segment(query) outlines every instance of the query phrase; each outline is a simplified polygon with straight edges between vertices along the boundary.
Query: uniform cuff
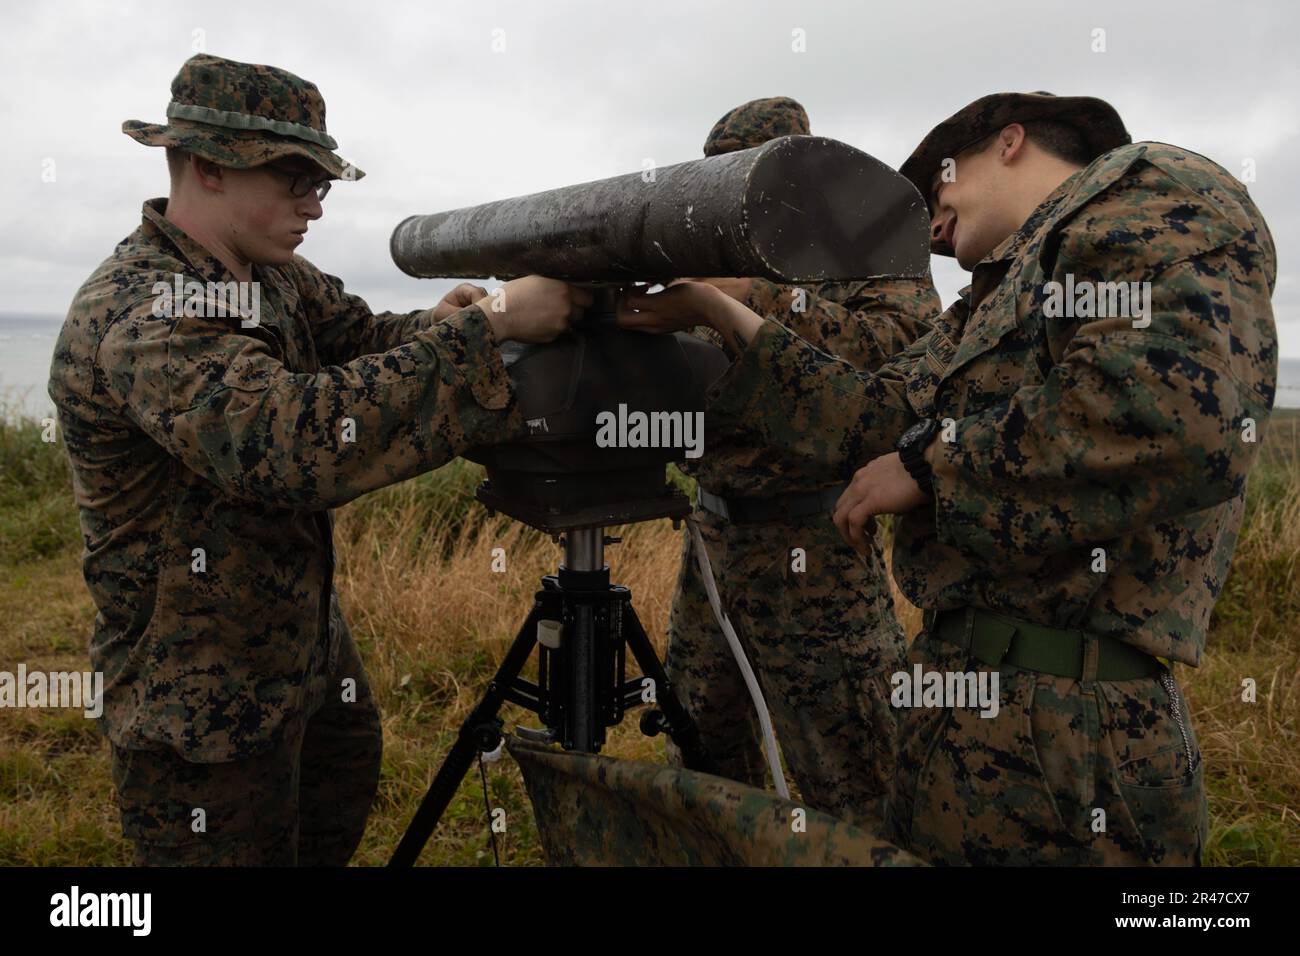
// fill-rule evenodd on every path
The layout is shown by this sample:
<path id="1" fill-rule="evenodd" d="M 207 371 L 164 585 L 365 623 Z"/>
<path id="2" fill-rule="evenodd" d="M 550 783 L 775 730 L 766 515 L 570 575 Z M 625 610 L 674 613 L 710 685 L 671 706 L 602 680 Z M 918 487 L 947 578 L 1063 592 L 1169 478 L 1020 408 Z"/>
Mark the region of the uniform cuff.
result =
<path id="1" fill-rule="evenodd" d="M 499 347 L 492 333 L 486 316 L 478 306 L 471 305 L 459 310 L 440 322 L 433 325 L 429 330 L 450 355 L 457 373 L 469 386 L 476 402 L 484 408 L 495 410 L 507 408 L 513 397 L 513 390 L 501 357 Z"/>
<path id="2" fill-rule="evenodd" d="M 776 408 L 781 406 L 776 383 L 781 380 L 780 359 L 790 343 L 791 335 L 782 325 L 770 319 L 765 320 L 750 342 L 728 369 L 708 390 L 708 412 L 739 423 L 756 407 Z"/>
<path id="3" fill-rule="evenodd" d="M 786 294 L 781 286 L 761 278 L 753 278 L 751 285 L 751 289 L 744 303 L 750 310 L 763 317 L 770 317 L 776 314 L 783 314 L 788 310 L 789 306 L 785 299 Z"/>

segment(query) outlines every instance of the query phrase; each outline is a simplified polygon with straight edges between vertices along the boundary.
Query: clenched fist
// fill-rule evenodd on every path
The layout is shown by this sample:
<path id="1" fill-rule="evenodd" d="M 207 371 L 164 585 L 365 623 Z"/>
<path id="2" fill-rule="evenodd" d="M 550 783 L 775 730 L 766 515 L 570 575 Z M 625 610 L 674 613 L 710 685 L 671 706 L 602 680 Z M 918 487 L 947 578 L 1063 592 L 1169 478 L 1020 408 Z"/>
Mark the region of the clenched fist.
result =
<path id="1" fill-rule="evenodd" d="M 545 343 L 553 340 L 570 327 L 572 321 L 580 317 L 584 309 L 593 303 L 592 292 L 558 280 L 532 275 L 507 282 L 499 291 L 479 299 L 476 303 L 486 314 L 494 335 L 499 343 L 511 340 L 529 343 Z"/>
<path id="2" fill-rule="evenodd" d="M 469 283 L 461 283 L 443 297 L 434 309 L 433 316 L 435 320 L 440 321 L 460 310 L 474 304 L 488 294 L 486 289 Z"/>

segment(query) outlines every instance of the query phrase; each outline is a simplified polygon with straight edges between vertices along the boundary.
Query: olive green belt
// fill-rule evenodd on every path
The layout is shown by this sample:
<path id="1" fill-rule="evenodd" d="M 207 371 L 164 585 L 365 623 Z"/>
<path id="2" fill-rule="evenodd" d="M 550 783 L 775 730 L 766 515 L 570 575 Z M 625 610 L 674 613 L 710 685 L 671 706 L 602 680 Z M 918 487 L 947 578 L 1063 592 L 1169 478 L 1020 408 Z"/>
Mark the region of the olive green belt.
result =
<path id="1" fill-rule="evenodd" d="M 1033 624 L 983 609 L 969 607 L 927 615 L 927 628 L 933 635 L 970 653 L 972 657 L 990 666 L 1010 665 L 1032 671 L 1077 679 L 1084 675 L 1087 644 L 1091 639 L 1097 643 L 1096 681 L 1116 681 L 1159 676 L 1165 669 L 1158 659 L 1112 637 Z"/>

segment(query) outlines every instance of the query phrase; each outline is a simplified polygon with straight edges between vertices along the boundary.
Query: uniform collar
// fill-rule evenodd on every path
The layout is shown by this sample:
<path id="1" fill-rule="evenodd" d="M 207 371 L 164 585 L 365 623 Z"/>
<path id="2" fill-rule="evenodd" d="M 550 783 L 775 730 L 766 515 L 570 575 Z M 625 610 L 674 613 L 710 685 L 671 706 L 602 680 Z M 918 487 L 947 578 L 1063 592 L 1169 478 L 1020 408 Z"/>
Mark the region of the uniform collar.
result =
<path id="1" fill-rule="evenodd" d="M 142 209 L 142 235 L 157 244 L 171 244 L 181 259 L 189 264 L 197 275 L 205 281 L 218 282 L 235 281 L 233 274 L 224 264 L 182 229 L 165 217 L 167 197 L 145 200 Z M 290 312 L 295 308 L 298 300 L 298 292 L 291 282 L 287 280 L 280 269 L 253 264 L 252 278 L 262 283 L 270 283 L 281 296 Z"/>
<path id="2" fill-rule="evenodd" d="M 167 198 L 156 198 L 144 202 L 142 209 L 142 232 L 145 237 L 156 242 L 165 241 L 175 248 L 181 258 L 190 264 L 199 277 L 206 281 L 221 282 L 235 281 L 235 277 L 224 264 L 178 226 L 165 218 Z"/>

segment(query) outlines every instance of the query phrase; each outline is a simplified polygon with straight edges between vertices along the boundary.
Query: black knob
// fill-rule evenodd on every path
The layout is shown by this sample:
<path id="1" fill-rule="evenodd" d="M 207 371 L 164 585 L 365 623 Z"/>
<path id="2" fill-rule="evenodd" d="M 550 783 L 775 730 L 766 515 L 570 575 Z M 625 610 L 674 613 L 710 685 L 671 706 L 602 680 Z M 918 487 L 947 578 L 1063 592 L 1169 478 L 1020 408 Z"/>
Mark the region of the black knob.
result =
<path id="1" fill-rule="evenodd" d="M 653 737 L 667 730 L 667 722 L 661 710 L 648 710 L 641 713 L 639 720 L 640 731 L 646 736 Z"/>

